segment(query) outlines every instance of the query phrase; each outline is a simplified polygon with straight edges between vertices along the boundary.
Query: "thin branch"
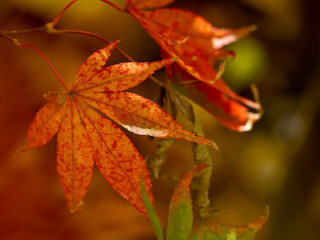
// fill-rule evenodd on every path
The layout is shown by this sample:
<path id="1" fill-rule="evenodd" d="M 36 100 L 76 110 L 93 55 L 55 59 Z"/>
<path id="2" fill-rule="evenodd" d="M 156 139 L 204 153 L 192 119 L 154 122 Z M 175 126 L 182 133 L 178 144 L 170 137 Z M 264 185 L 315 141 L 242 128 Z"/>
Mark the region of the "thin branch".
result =
<path id="1" fill-rule="evenodd" d="M 149 76 L 150 79 L 161 86 L 165 86 L 165 84 L 161 82 L 154 77 L 153 76 Z"/>
<path id="2" fill-rule="evenodd" d="M 20 47 L 27 47 L 32 49 L 38 53 L 46 62 L 50 67 L 58 78 L 59 80 L 62 84 L 66 91 L 69 92 L 68 88 L 64 81 L 63 81 L 61 77 L 50 62 L 49 61 L 38 49 L 31 45 L 23 43 L 18 43 L 20 42 L 16 41 L 16 45 Z"/>
<path id="3" fill-rule="evenodd" d="M 123 9 L 111 2 L 107 0 L 101 0 L 101 1 L 106 3 L 116 9 L 122 12 L 125 10 Z"/>
<path id="4" fill-rule="evenodd" d="M 1 32 L 0 34 L 3 35 L 7 36 L 8 35 L 22 34 L 32 32 L 38 31 L 42 31 L 46 30 L 46 27 L 44 26 L 40 27 L 32 28 L 28 29 L 18 30 L 2 31 Z"/>
<path id="5" fill-rule="evenodd" d="M 63 9 L 62 10 L 56 17 L 54 20 L 46 24 L 46 26 L 49 30 L 49 28 L 53 28 L 59 21 L 61 17 L 67 9 L 77 1 L 78 0 L 74 0 L 71 2 Z"/>
<path id="6" fill-rule="evenodd" d="M 18 30 L 2 31 L 0 32 L 0 36 L 5 37 L 3 38 L 8 38 L 8 35 L 21 34 L 38 31 L 47 31 L 51 29 L 58 23 L 60 19 L 67 9 L 77 1 L 79 0 L 72 0 L 67 6 L 61 10 L 59 14 L 57 15 L 53 21 L 49 22 L 43 26 L 39 27 L 32 28 L 28 29 Z M 11 40 L 10 38 L 9 40 Z"/>
<path id="7" fill-rule="evenodd" d="M 260 105 L 260 109 L 257 109 L 260 114 L 262 115 L 264 113 L 264 109 L 262 108 L 262 104 L 261 104 L 259 91 L 258 87 L 254 84 L 251 84 L 250 86 L 252 94 L 253 94 L 254 100 L 256 103 Z"/>
<path id="8" fill-rule="evenodd" d="M 6 31 L 2 31 L 1 33 L 0 31 L 0 37 L 1 37 L 10 41 L 14 43 L 15 42 L 13 38 L 9 37 L 5 32 Z"/>
<path id="9" fill-rule="evenodd" d="M 109 44 L 112 42 L 108 40 L 101 36 L 100 35 L 85 31 L 79 30 L 58 30 L 51 28 L 53 29 L 48 29 L 48 33 L 53 34 L 61 34 L 70 33 L 87 35 L 93 37 L 94 37 L 105 42 L 105 43 Z M 136 62 L 136 61 L 122 50 L 116 46 L 115 49 L 126 58 L 130 61 L 132 62 Z M 151 75 L 149 78 L 156 83 L 162 86 L 164 86 L 164 84 Z"/>
<path id="10" fill-rule="evenodd" d="M 63 34 L 68 33 L 81 34 L 86 35 L 97 38 L 98 39 L 103 41 L 108 44 L 109 44 L 112 42 L 108 40 L 101 36 L 100 35 L 85 31 L 79 30 L 61 30 L 51 29 L 47 31 L 49 32 L 47 33 L 54 34 Z M 129 60 L 133 62 L 135 62 L 135 60 L 127 54 L 124 51 L 117 47 L 115 47 L 116 50 Z"/>
<path id="11" fill-rule="evenodd" d="M 69 91 L 66 85 L 50 63 L 37 49 L 30 45 L 26 44 L 20 44 L 17 39 L 14 39 L 8 36 L 9 35 L 19 34 L 37 31 L 45 31 L 49 34 L 62 34 L 69 33 L 80 34 L 89 36 L 94 37 L 105 42 L 105 43 L 109 44 L 112 42 L 99 35 L 87 31 L 77 30 L 56 30 L 54 27 L 59 21 L 61 17 L 70 6 L 74 4 L 78 0 L 73 0 L 56 16 L 54 20 L 48 23 L 41 27 L 39 27 L 28 29 L 21 30 L 3 31 L 0 32 L 0 36 L 7 39 L 11 41 L 18 46 L 23 46 L 31 48 L 38 52 L 40 55 L 48 64 L 55 73 L 66 90 Z M 122 50 L 116 46 L 115 49 L 126 58 L 130 61 L 135 62 L 135 60 Z M 125 11 L 118 6 L 107 0 L 100 0 L 106 3 L 120 11 Z M 156 83 L 164 87 L 164 83 L 161 82 L 151 75 L 149 78 Z"/>
<path id="12" fill-rule="evenodd" d="M 89 32 L 80 30 L 57 30 L 53 28 L 49 29 L 46 31 L 50 34 L 57 34 L 55 35 L 70 33 L 76 34 L 80 34 L 89 36 L 94 37 L 107 43 L 108 44 L 109 44 L 112 42 L 108 40 L 99 35 Z"/>

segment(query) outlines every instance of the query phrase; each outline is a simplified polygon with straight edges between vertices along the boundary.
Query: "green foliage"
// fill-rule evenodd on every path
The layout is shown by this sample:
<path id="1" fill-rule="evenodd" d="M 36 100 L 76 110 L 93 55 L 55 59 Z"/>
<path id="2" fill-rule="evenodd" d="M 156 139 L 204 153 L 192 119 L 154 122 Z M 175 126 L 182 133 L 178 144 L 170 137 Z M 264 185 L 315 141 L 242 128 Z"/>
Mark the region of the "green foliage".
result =
<path id="1" fill-rule="evenodd" d="M 150 220 L 154 230 L 156 236 L 158 240 L 163 240 L 164 238 L 162 230 L 161 224 L 153 206 L 149 198 L 148 194 L 146 190 L 144 181 L 144 177 L 142 175 L 141 180 L 141 189 L 142 199 L 148 216 Z"/>
<path id="2" fill-rule="evenodd" d="M 168 220 L 167 231 L 167 240 L 182 240 L 186 239 L 189 235 L 192 229 L 193 216 L 192 207 L 189 203 L 182 201 L 178 202 L 180 203 L 175 203 L 171 202 L 170 207 Z"/>
<path id="3" fill-rule="evenodd" d="M 205 164 L 199 164 L 198 166 L 187 173 L 175 188 L 170 204 L 166 238 L 168 240 L 247 240 L 254 240 L 259 229 L 260 230 L 267 220 L 269 215 L 269 208 L 265 207 L 265 213 L 263 216 L 247 225 L 239 226 L 215 223 L 216 224 L 202 225 L 190 235 L 192 228 L 193 219 L 192 204 L 189 187 L 192 179 L 196 173 L 197 173 L 209 166 Z M 163 234 L 160 222 L 156 213 L 152 205 L 144 186 L 143 177 L 141 179 L 141 190 L 146 210 L 158 240 L 163 240 Z"/>

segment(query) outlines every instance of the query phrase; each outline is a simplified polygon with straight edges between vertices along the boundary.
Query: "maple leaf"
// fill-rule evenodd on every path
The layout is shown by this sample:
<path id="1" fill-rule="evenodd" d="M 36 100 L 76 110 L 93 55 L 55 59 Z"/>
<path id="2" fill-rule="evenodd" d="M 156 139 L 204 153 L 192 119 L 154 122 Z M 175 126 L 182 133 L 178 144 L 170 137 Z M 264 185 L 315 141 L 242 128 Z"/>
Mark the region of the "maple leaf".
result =
<path id="1" fill-rule="evenodd" d="M 142 26 L 159 45 L 162 49 L 163 56 L 175 57 L 179 57 L 176 63 L 179 67 L 178 72 L 184 71 L 183 77 L 196 79 L 201 81 L 208 85 L 205 89 L 203 85 L 199 84 L 201 90 L 206 89 L 207 94 L 211 95 L 218 94 L 211 106 L 208 110 L 224 125 L 234 130 L 241 131 L 246 131 L 250 130 L 253 122 L 260 118 L 259 113 L 253 114 L 250 109 L 261 110 L 261 105 L 238 95 L 227 86 L 221 78 L 224 70 L 224 62 L 226 58 L 235 55 L 233 52 L 220 49 L 224 46 L 231 43 L 248 34 L 255 29 L 255 26 L 246 27 L 237 29 L 226 29 L 214 27 L 202 17 L 191 12 L 175 8 L 165 8 L 148 11 L 140 10 L 146 7 L 147 2 L 149 8 L 156 8 L 160 6 L 164 6 L 167 1 L 161 1 L 161 5 L 154 1 L 136 1 L 130 0 L 127 4 L 126 9 Z M 235 105 L 239 105 L 239 111 L 235 111 Z M 216 109 L 216 105 L 223 106 L 220 110 Z M 218 70 L 214 69 L 213 65 L 219 65 Z M 234 112 L 242 112 L 241 116 Z M 221 109 L 223 114 L 217 114 Z M 222 60 L 221 65 L 217 64 Z M 168 1 L 169 4 L 174 1 Z M 211 111 L 213 107 L 215 110 Z"/>
<path id="2" fill-rule="evenodd" d="M 157 70 L 174 61 L 174 59 L 167 59 L 150 63 L 139 63 L 131 62 L 118 64 L 103 68 L 117 42 L 113 42 L 106 47 L 95 52 L 83 63 L 79 69 L 70 91 L 64 94 L 50 93 L 44 97 L 51 101 L 39 110 L 29 127 L 27 134 L 27 147 L 31 149 L 46 144 L 58 130 L 57 145 L 57 169 L 68 207 L 73 211 L 79 210 L 91 181 L 93 164 L 95 163 L 101 173 L 111 186 L 141 212 L 146 213 L 142 202 L 140 190 L 140 176 L 144 176 L 148 194 L 152 200 L 150 179 L 145 164 L 144 160 L 128 137 L 109 118 L 130 131 L 139 134 L 160 137 L 183 139 L 194 142 L 215 146 L 212 141 L 196 135 L 184 129 L 181 125 L 174 121 L 172 117 L 153 102 L 133 93 L 121 92 L 137 85 L 146 79 Z"/>
<path id="3" fill-rule="evenodd" d="M 236 41 L 249 33 L 256 28 L 253 26 L 236 29 L 224 29 L 214 27 L 202 17 L 192 12 L 176 8 L 167 8 L 157 9 L 150 11 L 144 11 L 134 6 L 127 5 L 127 11 L 138 21 L 160 46 L 163 50 L 173 57 L 179 56 L 177 63 L 187 72 L 196 78 L 209 84 L 213 84 L 219 77 L 222 73 L 217 73 L 212 66 L 219 60 L 234 55 L 233 52 L 222 50 L 221 48 L 226 45 Z"/>

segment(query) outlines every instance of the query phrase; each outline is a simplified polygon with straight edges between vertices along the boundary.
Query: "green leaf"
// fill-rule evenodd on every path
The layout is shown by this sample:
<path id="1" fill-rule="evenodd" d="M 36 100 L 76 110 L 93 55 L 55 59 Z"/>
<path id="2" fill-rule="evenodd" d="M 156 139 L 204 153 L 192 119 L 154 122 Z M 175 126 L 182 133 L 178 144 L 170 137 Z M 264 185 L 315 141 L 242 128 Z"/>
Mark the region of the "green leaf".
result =
<path id="1" fill-rule="evenodd" d="M 208 166 L 207 164 L 200 164 L 195 168 L 188 172 L 183 178 L 175 189 L 172 198 L 170 205 L 167 229 L 167 240 L 185 240 L 189 235 L 192 229 L 193 216 L 192 207 L 192 202 L 190 194 L 190 184 L 194 175 L 202 169 Z"/>
<path id="2" fill-rule="evenodd" d="M 179 93 L 174 90 L 174 87 L 169 84 L 167 84 L 166 92 L 167 92 L 168 97 L 171 101 L 173 106 L 176 110 L 177 111 L 181 113 L 184 118 L 191 121 L 192 122 L 194 122 L 194 113 L 193 108 L 191 104 L 187 99 L 186 97 Z"/>
<path id="3" fill-rule="evenodd" d="M 210 208 L 210 201 L 208 195 L 211 181 L 212 169 L 212 159 L 209 151 L 207 147 L 196 144 L 192 144 L 192 150 L 194 155 L 195 163 L 198 164 L 202 164 L 204 163 L 209 165 L 209 167 L 205 169 L 195 177 L 194 181 L 197 185 L 197 195 L 195 201 L 197 205 L 201 208 L 199 213 L 201 217 L 206 217 L 210 215 L 217 210 L 214 208 Z M 203 130 L 201 125 L 196 115 L 194 115 L 193 132 L 200 136 L 204 136 Z"/>
<path id="4" fill-rule="evenodd" d="M 161 169 L 164 164 L 165 164 L 166 160 L 166 156 L 167 150 L 171 147 L 175 140 L 173 139 L 168 139 L 159 139 L 157 144 L 157 148 L 156 150 L 148 160 L 148 167 L 153 177 L 158 178 L 159 178 Z"/>
<path id="5" fill-rule="evenodd" d="M 260 230 L 267 220 L 269 215 L 269 209 L 270 208 L 266 207 L 264 216 L 261 217 L 255 221 L 248 224 L 244 226 L 226 225 L 222 224 L 213 224 L 201 226 L 188 240 L 254 240 L 256 236 L 257 231 Z"/>
<path id="6" fill-rule="evenodd" d="M 166 156 L 167 150 L 171 147 L 175 140 L 175 139 L 168 138 L 166 139 L 159 139 L 157 145 L 157 149 L 148 160 L 147 162 L 148 168 L 153 177 L 158 178 L 159 178 L 161 169 L 162 167 L 166 162 Z M 173 118 L 174 119 L 176 119 L 178 111 L 174 105 L 169 95 L 167 90 L 165 88 L 161 88 L 160 100 L 161 104 L 160 104 L 166 112 L 170 114 Z"/>
<path id="7" fill-rule="evenodd" d="M 217 211 L 217 208 L 210 208 L 210 201 L 208 195 L 210 185 L 211 181 L 212 169 L 212 159 L 209 151 L 207 147 L 203 145 L 199 144 L 193 143 L 192 148 L 196 165 L 204 163 L 210 165 L 200 173 L 194 178 L 194 182 L 196 186 L 197 191 L 197 195 L 195 201 L 196 204 L 200 209 L 199 213 L 201 217 L 206 217 L 212 214 Z M 177 93 L 172 90 L 172 86 L 169 85 L 168 90 L 172 99 L 177 108 L 184 118 L 189 120 L 193 123 L 193 127 L 192 131 L 199 136 L 204 136 L 201 124 L 199 121 L 197 116 L 194 112 L 192 104 L 182 95 Z"/>
<path id="8" fill-rule="evenodd" d="M 147 214 L 152 225 L 156 236 L 158 240 L 163 240 L 164 238 L 162 229 L 160 221 L 152 204 L 147 193 L 144 182 L 144 178 L 142 175 L 141 180 L 141 191 L 143 203 L 147 212 Z"/>

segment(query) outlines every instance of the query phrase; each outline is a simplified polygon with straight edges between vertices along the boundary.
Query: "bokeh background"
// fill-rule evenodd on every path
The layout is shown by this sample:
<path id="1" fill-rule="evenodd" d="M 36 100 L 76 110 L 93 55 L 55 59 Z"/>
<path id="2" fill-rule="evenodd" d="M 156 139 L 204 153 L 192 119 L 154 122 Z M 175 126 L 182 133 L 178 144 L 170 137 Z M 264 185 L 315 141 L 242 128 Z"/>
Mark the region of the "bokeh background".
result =
<path id="1" fill-rule="evenodd" d="M 293 240 L 300 239 L 315 240 L 320 239 L 320 110 L 320 58 L 319 4 L 317 0 L 183 0 L 177 0 L 173 6 L 191 10 L 203 16 L 216 27 L 239 27 L 254 24 L 258 25 L 258 30 L 229 47 L 237 52 L 236 60 L 228 62 L 224 78 L 233 89 L 243 95 L 249 94 L 249 84 L 254 83 L 258 86 L 265 114 L 250 133 L 237 133 L 224 128 L 209 114 L 199 107 L 197 110 L 207 137 L 219 143 L 220 151 L 210 150 L 213 158 L 213 174 L 210 195 L 212 205 L 226 210 L 203 220 L 196 216 L 195 223 L 218 222 L 236 224 L 246 224 L 262 215 L 265 204 L 269 205 L 271 213 L 268 222 L 258 235 L 258 240 L 284 239 Z M 39 149 L 19 154 L 14 154 L 24 145 L 27 128 L 34 115 L 46 102 L 41 95 L 50 91 L 63 91 L 62 86 L 42 59 L 32 50 L 15 46 L 7 40 L 0 38 L 0 236 L 2 240 L 61 239 L 94 240 L 155 239 L 149 221 L 111 189 L 95 168 L 92 184 L 85 199 L 86 203 L 84 210 L 74 214 L 69 213 L 60 187 L 55 165 L 55 139 Z M 159 48 L 131 16 L 117 11 L 97 0 L 81 0 L 68 10 L 57 27 L 61 29 L 81 29 L 102 35 L 111 41 L 121 39 L 120 47 L 138 61 L 160 60 Z M 70 87 L 79 65 L 93 52 L 104 46 L 103 42 L 86 36 L 74 35 L 54 36 L 39 32 L 35 32 L 16 36 L 22 42 L 33 44 L 49 59 Z M 41 26 L 52 20 L 69 1 L 65 0 L 0 0 L 0 30 L 26 29 Z M 163 172 L 179 178 L 190 168 L 192 161 L 190 144 L 184 141 L 177 141 L 168 153 L 168 160 Z M 166 219 L 171 194 L 176 183 L 167 179 L 153 180 L 153 188 L 157 208 L 161 216 Z M 151 154 L 156 146 L 156 140 L 150 141 L 147 137 L 128 134 L 144 157 Z M 155 101 L 159 95 L 158 86 L 149 80 L 131 90 Z M 115 51 L 109 64 L 126 60 Z M 126 1 L 113 1 L 122 7 Z M 160 71 L 157 76 L 163 80 L 164 73 Z"/>

